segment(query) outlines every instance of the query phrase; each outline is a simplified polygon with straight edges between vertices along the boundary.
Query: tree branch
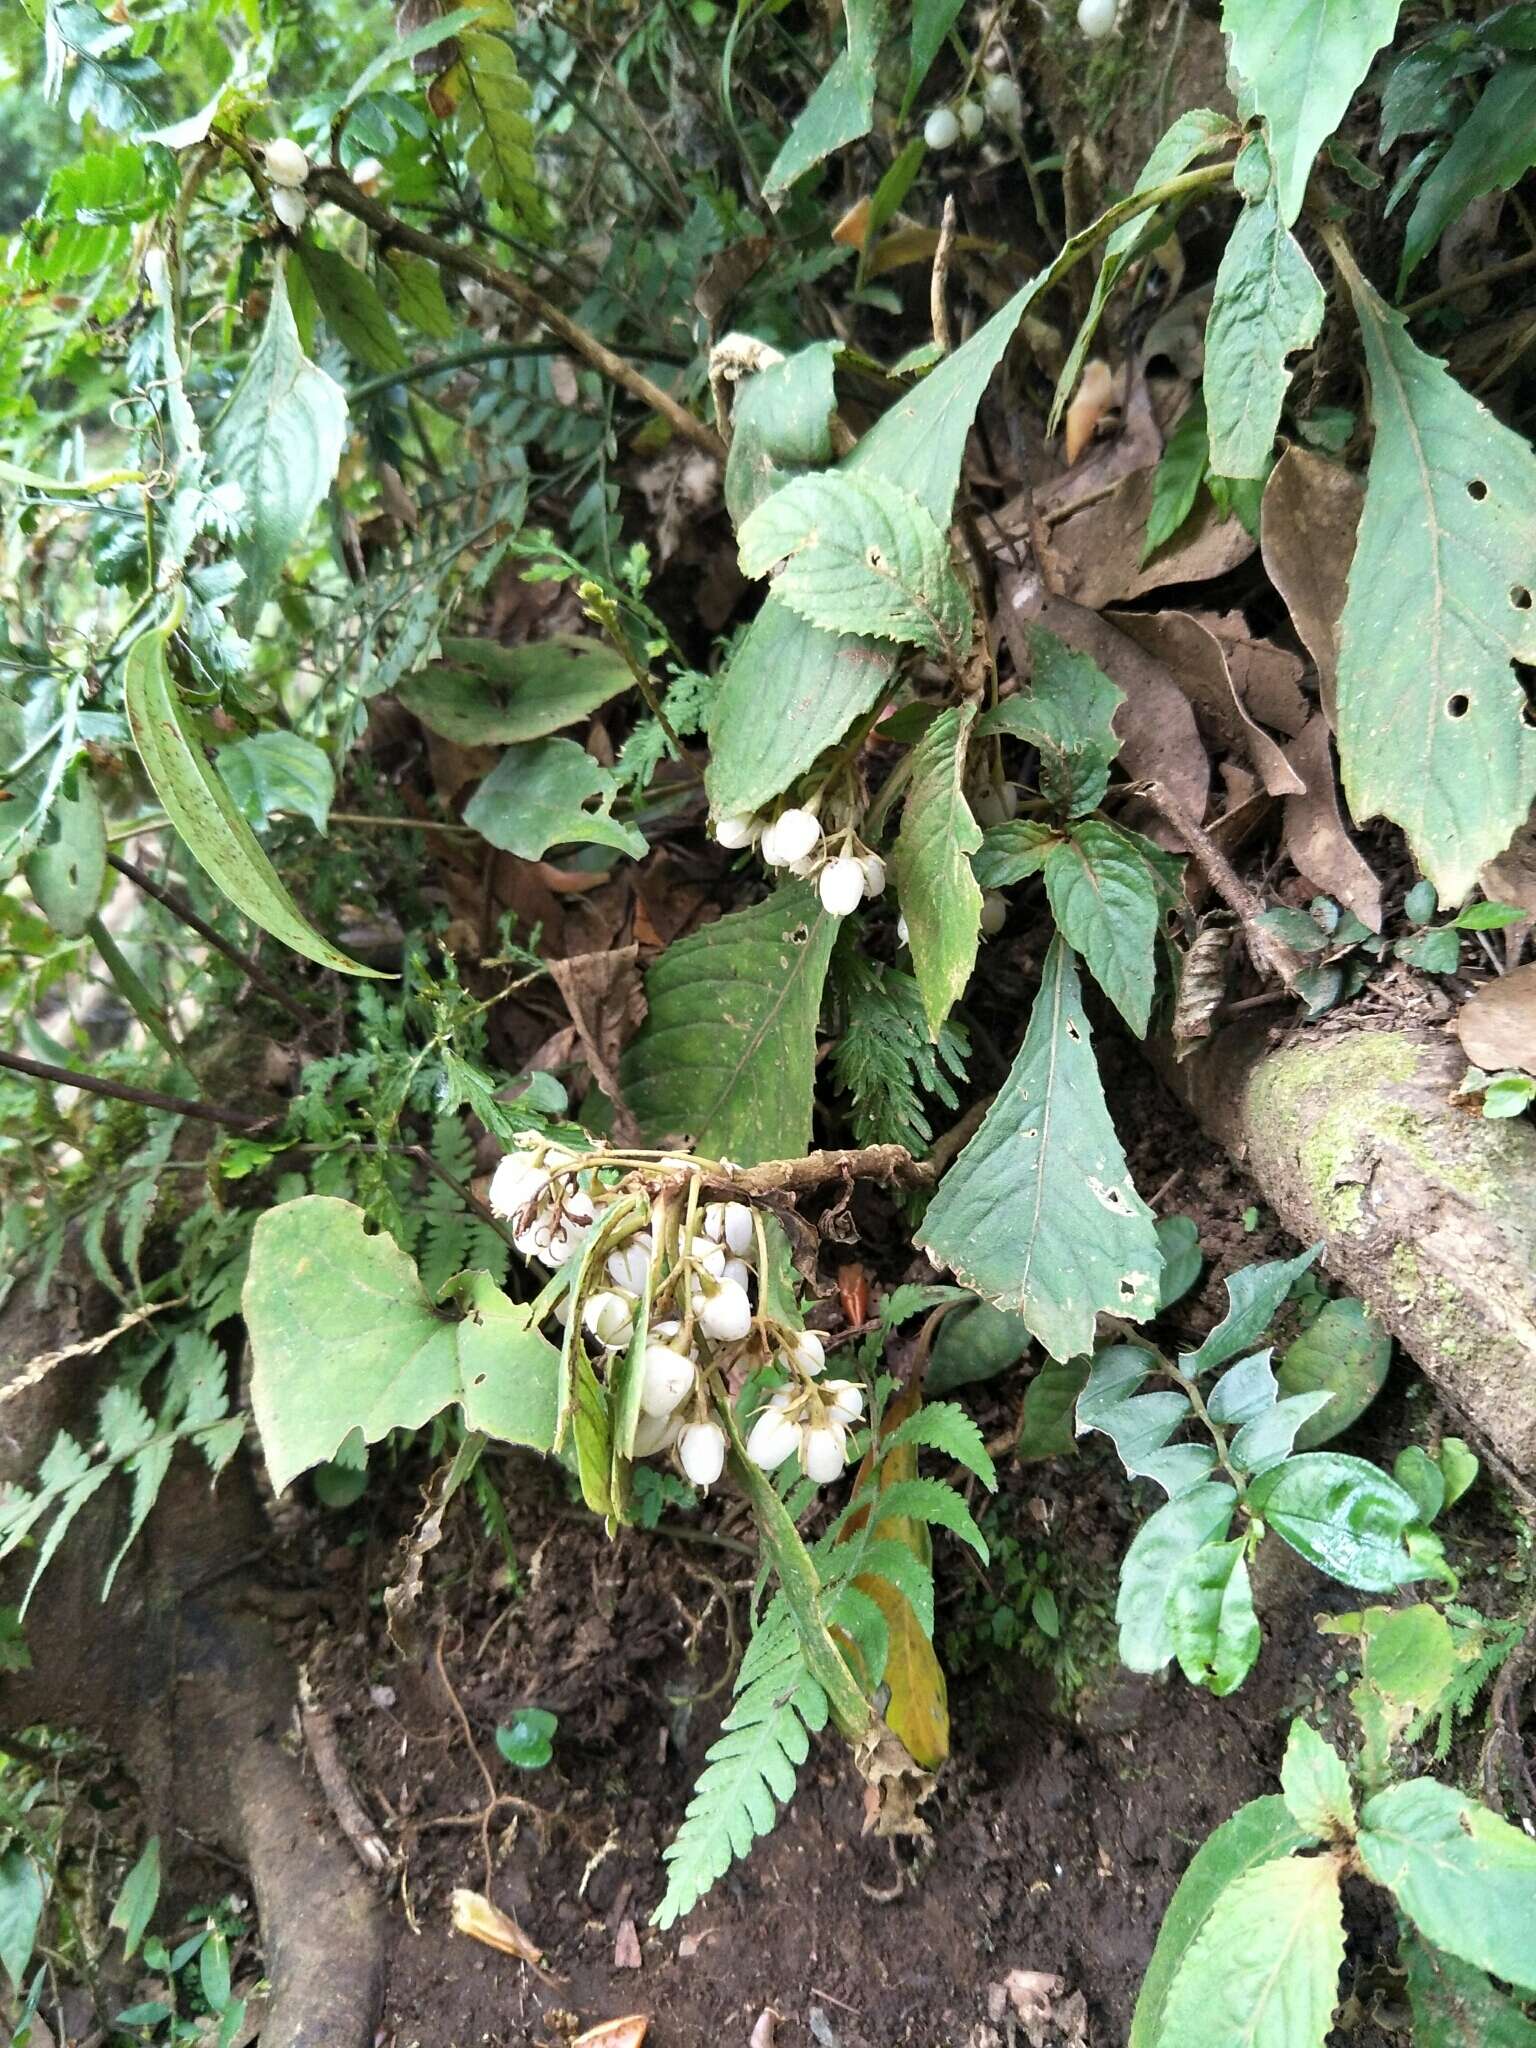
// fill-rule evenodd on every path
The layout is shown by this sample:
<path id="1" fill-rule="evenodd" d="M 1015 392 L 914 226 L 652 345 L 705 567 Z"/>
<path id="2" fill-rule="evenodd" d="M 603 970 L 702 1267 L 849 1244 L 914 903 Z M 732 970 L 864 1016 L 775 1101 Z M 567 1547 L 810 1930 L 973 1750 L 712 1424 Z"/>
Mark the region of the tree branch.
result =
<path id="1" fill-rule="evenodd" d="M 0 1067 L 56 1085 L 78 1089 L 114 1099 L 249 1131 L 270 1122 L 270 1117 L 239 1111 L 192 1099 L 176 1097 L 38 1061 L 0 1049 Z"/>

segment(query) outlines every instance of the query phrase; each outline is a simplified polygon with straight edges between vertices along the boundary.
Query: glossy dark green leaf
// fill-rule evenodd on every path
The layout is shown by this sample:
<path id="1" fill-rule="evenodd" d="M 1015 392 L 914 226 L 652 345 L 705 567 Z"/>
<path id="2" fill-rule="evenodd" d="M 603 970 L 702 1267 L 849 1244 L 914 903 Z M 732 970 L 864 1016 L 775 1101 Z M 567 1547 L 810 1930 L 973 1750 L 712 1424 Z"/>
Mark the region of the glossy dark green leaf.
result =
<path id="1" fill-rule="evenodd" d="M 1428 1571 L 1409 1554 L 1403 1538 L 1420 1524 L 1416 1502 L 1395 1482 L 1367 1462 L 1330 1452 L 1301 1453 L 1257 1476 L 1248 1490 L 1248 1504 L 1275 1532 L 1317 1568 L 1346 1584 L 1365 1591 L 1388 1591 L 1426 1576 Z"/>
<path id="2" fill-rule="evenodd" d="M 1177 1648 L 1170 1608 L 1174 1588 L 1194 1555 L 1209 1543 L 1220 1541 L 1228 1529 L 1237 1498 L 1233 1487 L 1208 1481 L 1168 1502 L 1147 1519 L 1135 1536 L 1122 1563 L 1116 1608 L 1120 1660 L 1131 1670 L 1146 1673 L 1160 1671 L 1175 1654 Z"/>
<path id="3" fill-rule="evenodd" d="M 509 1722 L 496 1726 L 495 1737 L 497 1749 L 505 1760 L 521 1770 L 536 1770 L 546 1767 L 552 1759 L 552 1742 L 558 1727 L 558 1716 L 548 1710 L 537 1708 L 524 1708 L 517 1711 Z"/>
<path id="4" fill-rule="evenodd" d="M 1227 1542 L 1207 1542 L 1186 1559 L 1172 1582 L 1166 1611 L 1175 1653 L 1185 1678 L 1222 1698 L 1236 1690 L 1255 1664 L 1261 1645 L 1261 1630 L 1254 1610 L 1244 1540 L 1240 1537 Z"/>

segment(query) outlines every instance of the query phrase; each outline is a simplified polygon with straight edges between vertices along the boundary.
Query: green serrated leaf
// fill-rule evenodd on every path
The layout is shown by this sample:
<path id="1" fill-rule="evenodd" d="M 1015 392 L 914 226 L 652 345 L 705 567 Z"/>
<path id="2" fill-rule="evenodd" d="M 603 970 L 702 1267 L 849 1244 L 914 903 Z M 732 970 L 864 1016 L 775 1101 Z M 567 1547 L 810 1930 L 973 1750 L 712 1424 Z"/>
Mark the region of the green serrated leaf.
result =
<path id="1" fill-rule="evenodd" d="M 1406 1969 L 1416 2048 L 1536 2048 L 1536 2024 L 1522 2015 L 1504 1992 L 1496 1988 L 1483 1972 L 1423 1940 L 1414 1937 L 1401 1943 L 1400 1958 Z"/>
<path id="2" fill-rule="evenodd" d="M 593 843 L 611 847 L 639 860 L 648 851 L 641 831 L 612 817 L 610 807 L 617 786 L 613 775 L 573 740 L 547 738 L 508 748 L 465 807 L 464 820 L 492 845 L 534 861 L 557 845 Z M 592 797 L 600 799 L 595 810 L 585 808 Z"/>
<path id="3" fill-rule="evenodd" d="M 1324 2048 L 1337 2002 L 1344 1934 L 1338 1870 L 1332 1858 L 1287 1856 L 1268 1861 L 1234 1879 L 1218 1896 L 1203 1926 L 1181 1960 L 1166 1997 L 1158 2039 L 1195 2048 Z"/>
<path id="4" fill-rule="evenodd" d="M 1091 1349 L 1096 1311 L 1109 1308 L 1135 1319 L 1155 1308 L 1160 1262 L 1153 1218 L 1133 1187 L 1103 1099 L 1073 956 L 1060 937 L 1051 944 L 1029 1026 L 1010 1075 L 977 1133 L 946 1176 L 926 1214 L 917 1242 L 994 1305 L 1017 1312 L 1054 1357 L 1070 1359 Z"/>
<path id="5" fill-rule="evenodd" d="M 873 119 L 876 63 L 889 21 L 886 0 L 846 0 L 847 46 L 833 62 L 795 122 L 763 180 L 763 197 L 768 203 L 777 205 L 800 178 L 835 152 L 868 133 Z"/>
<path id="6" fill-rule="evenodd" d="M 725 471 L 724 494 L 733 526 L 739 529 L 758 506 L 794 477 L 824 466 L 833 456 L 831 425 L 836 406 L 834 372 L 838 349 L 835 343 L 815 343 L 745 379 L 738 388 L 731 412 L 731 442 Z"/>
<path id="7" fill-rule="evenodd" d="M 772 572 L 775 598 L 820 628 L 916 645 L 955 664 L 964 656 L 972 621 L 969 598 L 951 563 L 947 536 L 915 497 L 885 479 L 833 471 L 806 475 L 791 480 L 763 501 L 744 523 L 738 537 L 742 573 L 755 578 Z"/>
<path id="8" fill-rule="evenodd" d="M 419 332 L 437 340 L 452 340 L 458 332 L 458 322 L 446 299 L 437 265 L 425 258 L 399 248 L 387 247 L 382 252 L 383 273 L 390 282 L 395 310 L 400 317 Z"/>
<path id="9" fill-rule="evenodd" d="M 735 912 L 666 948 L 647 975 L 648 1020 L 627 1051 L 621 1068 L 626 1099 L 644 1130 L 654 1137 L 688 1132 L 703 1154 L 744 1164 L 802 1155 L 810 1142 L 815 1034 L 825 976 L 839 921 L 825 913 L 813 888 L 798 883 L 749 908 Z"/>
<path id="10" fill-rule="evenodd" d="M 1180 1881 L 1167 1912 L 1137 2002 L 1127 2048 L 1175 2048 L 1176 2038 L 1164 2029 L 1164 2014 L 1171 1986 L 1187 1954 L 1228 1888 L 1247 1874 L 1307 1846 L 1311 1838 L 1299 1829 L 1279 1795 L 1271 1795 L 1249 1802 L 1223 1824 L 1201 1845 Z"/>
<path id="11" fill-rule="evenodd" d="M 298 242 L 298 256 L 318 309 L 347 353 L 370 371 L 384 374 L 406 368 L 410 360 L 378 291 L 368 274 L 336 252 L 323 247 L 307 234 Z"/>
<path id="12" fill-rule="evenodd" d="M 1159 1218 L 1156 1228 L 1159 1248 L 1163 1262 L 1157 1312 L 1161 1314 L 1188 1293 L 1199 1278 L 1203 1264 L 1198 1227 L 1192 1218 L 1182 1215 Z"/>
<path id="13" fill-rule="evenodd" d="M 534 150 L 535 133 L 530 114 L 533 93 L 518 71 L 514 43 L 520 25 L 512 0 L 481 0 L 477 28 L 460 32 L 456 38 L 460 61 L 443 81 L 450 97 L 458 102 L 458 124 L 469 169 L 488 198 L 524 230 L 542 237 L 548 226 L 548 209 L 540 190 Z"/>
<path id="14" fill-rule="evenodd" d="M 967 1306 L 943 1318 L 935 1338 L 924 1378 L 924 1388 L 934 1395 L 993 1378 L 1020 1360 L 1033 1343 L 1027 1326 L 1020 1317 L 972 1299 Z"/>
<path id="15" fill-rule="evenodd" d="M 1347 1766 L 1334 1748 L 1304 1721 L 1293 1720 L 1281 1769 L 1282 1792 L 1288 1808 L 1298 1826 L 1309 1835 L 1326 1839 L 1355 1833 L 1355 1813 Z"/>
<path id="16" fill-rule="evenodd" d="M 1258 112 L 1266 121 L 1275 164 L 1282 222 L 1289 227 L 1300 213 L 1312 164 L 1320 146 L 1335 131 L 1378 50 L 1392 40 L 1401 0 L 1295 0 L 1278 8 L 1271 0 L 1224 0 L 1221 23 L 1230 40 L 1231 70 L 1240 85 L 1239 113 Z"/>
<path id="17" fill-rule="evenodd" d="M 1343 1583 L 1365 1591 L 1386 1591 L 1429 1575 L 1404 1546 L 1404 1537 L 1419 1524 L 1417 1504 L 1396 1482 L 1367 1462 L 1328 1451 L 1298 1454 L 1255 1478 L 1247 1493 L 1249 1507 L 1306 1560 Z"/>
<path id="18" fill-rule="evenodd" d="M 1203 390 L 1207 412 L 1210 467 L 1223 477 L 1254 479 L 1266 477 L 1290 374 L 1288 358 L 1314 341 L 1326 310 L 1324 289 L 1291 231 L 1281 220 L 1277 185 L 1262 140 L 1254 139 L 1239 159 L 1235 178 L 1246 204 L 1223 253 L 1207 325 Z"/>
<path id="19" fill-rule="evenodd" d="M 1139 1038 L 1145 1036 L 1156 978 L 1155 944 L 1159 918 L 1156 881 L 1139 851 L 1110 824 L 1090 818 L 1073 825 L 1065 838 L 1049 848 L 1044 865 L 1044 883 L 1056 925 Z"/>
<path id="20" fill-rule="evenodd" d="M 942 1026 L 970 980 L 979 943 L 982 894 L 966 857 L 980 848 L 982 835 L 965 798 L 963 786 L 969 734 L 976 708 L 967 704 L 946 709 L 931 725 L 913 752 L 911 778 L 891 864 L 899 901 L 907 922 L 914 967 L 931 1036 L 936 1042 Z"/>
<path id="21" fill-rule="evenodd" d="M 134 641 L 124 662 L 124 703 L 133 737 L 155 793 L 193 856 L 234 905 L 294 951 L 336 971 L 377 979 L 380 972 L 355 962 L 316 933 L 303 916 L 222 781 L 189 731 L 181 700 L 166 663 L 167 628 L 149 628 Z"/>
<path id="22" fill-rule="evenodd" d="M 482 1275 L 469 1277 L 470 1311 L 458 1322 L 437 1313 L 421 1287 L 413 1261 L 387 1236 L 366 1234 L 362 1210 L 333 1197 L 305 1196 L 263 1212 L 255 1226 L 242 1304 L 252 1350 L 252 1405 L 273 1484 L 279 1492 L 310 1467 L 333 1459 L 354 1429 L 370 1444 L 398 1428 L 417 1428 L 452 1403 L 461 1406 L 467 1427 L 545 1451 L 553 1447 L 559 1353 L 529 1322 L 528 1305 L 512 1303 Z"/>
<path id="23" fill-rule="evenodd" d="M 1039 749 L 1039 779 L 1041 791 L 1054 810 L 1073 818 L 1095 809 L 1107 789 L 1110 767 L 1120 747 L 1112 724 L 1125 696 L 1089 656 L 1072 650 L 1046 628 L 1030 627 L 1031 689 L 1008 699 L 978 720 L 978 736 L 1007 733 Z M 1009 844 L 1025 851 L 1017 820 L 1009 830 L 1016 834 Z"/>
<path id="24" fill-rule="evenodd" d="M 1510 55 L 1495 72 L 1422 186 L 1406 228 L 1398 291 L 1452 223 L 1481 195 L 1513 187 L 1536 160 L 1536 61 Z"/>
<path id="25" fill-rule="evenodd" d="M 1447 1953 L 1528 1991 L 1536 1991 L 1536 1841 L 1450 1787 L 1422 1777 L 1389 1787 L 1364 1803 L 1357 1848 L 1368 1875 L 1389 1889 L 1420 1934 Z"/>
<path id="26" fill-rule="evenodd" d="M 1016 1457 L 1025 1462 L 1074 1454 L 1076 1403 L 1086 1385 L 1091 1367 L 1088 1359 L 1065 1361 L 1047 1360 L 1027 1385 L 1023 1403 L 1021 1427 L 1014 1448 Z"/>
<path id="27" fill-rule="evenodd" d="M 928 1401 L 882 1440 L 882 1454 L 905 1444 L 938 1450 L 973 1473 L 990 1491 L 996 1491 L 996 1472 L 977 1423 L 964 1409 L 949 1401 Z"/>
<path id="28" fill-rule="evenodd" d="M 220 475 L 240 486 L 244 502 L 234 554 L 246 574 L 230 614 L 238 630 L 249 633 L 335 477 L 347 433 L 347 401 L 341 387 L 304 355 L 289 302 L 284 264 L 275 269 L 266 323 L 245 372 L 209 436 L 209 457 Z"/>
<path id="29" fill-rule="evenodd" d="M 1536 541 L 1536 452 L 1452 380 L 1444 364 L 1415 347 L 1402 320 L 1354 273 L 1350 283 L 1366 351 L 1376 438 L 1340 634 L 1337 698 L 1341 765 L 1352 814 L 1359 823 L 1382 812 L 1400 825 L 1445 906 L 1460 904 L 1483 864 L 1504 850 L 1536 798 L 1536 730 L 1526 721 L 1527 698 L 1512 664 L 1536 662 L 1536 608 L 1530 601 Z"/>

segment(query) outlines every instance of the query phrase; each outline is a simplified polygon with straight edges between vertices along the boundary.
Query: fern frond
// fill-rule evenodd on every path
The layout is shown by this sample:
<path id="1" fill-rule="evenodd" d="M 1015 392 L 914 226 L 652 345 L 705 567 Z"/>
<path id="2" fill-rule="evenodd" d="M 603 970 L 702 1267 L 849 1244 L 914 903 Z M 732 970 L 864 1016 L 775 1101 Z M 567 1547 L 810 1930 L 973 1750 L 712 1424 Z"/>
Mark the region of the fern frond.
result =
<path id="1" fill-rule="evenodd" d="M 991 1492 L 996 1490 L 996 1472 L 980 1428 L 963 1407 L 951 1401 L 935 1401 L 924 1404 L 881 1441 L 882 1457 L 902 1445 L 921 1446 L 940 1451 L 974 1474 Z"/>
<path id="2" fill-rule="evenodd" d="M 970 1047 L 966 1031 L 951 1020 L 942 1027 L 936 1044 L 930 1041 L 918 985 L 911 974 L 851 957 L 839 959 L 839 973 L 847 1015 L 846 1026 L 831 1056 L 837 1084 L 852 1098 L 851 1123 L 859 1143 L 901 1143 L 916 1153 L 928 1150 L 934 1133 L 922 1098 L 927 1094 L 952 1111 L 959 1103 L 950 1079 L 963 1080 Z"/>
<path id="3" fill-rule="evenodd" d="M 735 1859 L 747 1854 L 755 1840 L 772 1829 L 778 1817 L 777 1805 L 792 1798 L 798 1769 L 809 1752 L 809 1734 L 824 1726 L 829 1715 L 826 1694 L 809 1672 L 782 1595 L 770 1605 L 742 1661 L 733 1706 L 708 1757 L 681 1826 L 664 1853 L 668 1868 L 667 1890 L 651 1921 L 664 1929 L 693 1908 Z"/>
<path id="4" fill-rule="evenodd" d="M 458 34 L 460 61 L 449 78 L 449 89 L 460 96 L 459 118 L 467 164 L 486 196 L 524 230 L 541 236 L 547 229 L 547 208 L 539 188 L 534 153 L 534 129 L 529 113 L 533 93 L 520 75 L 510 37 L 516 27 L 516 13 L 509 0 L 490 0 L 475 27 Z"/>

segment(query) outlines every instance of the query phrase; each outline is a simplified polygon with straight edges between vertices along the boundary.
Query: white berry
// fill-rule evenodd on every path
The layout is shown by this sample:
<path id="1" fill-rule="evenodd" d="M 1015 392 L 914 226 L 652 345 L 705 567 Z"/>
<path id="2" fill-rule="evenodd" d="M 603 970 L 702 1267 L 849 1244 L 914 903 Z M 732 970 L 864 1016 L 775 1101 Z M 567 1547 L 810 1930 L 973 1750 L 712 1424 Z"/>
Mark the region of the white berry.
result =
<path id="1" fill-rule="evenodd" d="M 1115 28 L 1119 12 L 1119 0 L 1080 0 L 1077 15 L 1078 26 L 1082 34 L 1090 40 L 1100 40 L 1108 36 Z"/>
<path id="2" fill-rule="evenodd" d="M 788 866 L 809 856 L 821 840 L 821 827 L 813 812 L 803 808 L 793 807 L 786 810 L 765 830 L 762 840 L 763 859 L 771 866 Z"/>
<path id="3" fill-rule="evenodd" d="M 864 1401 L 863 1390 L 852 1381 L 828 1380 L 822 1383 L 820 1392 L 829 1403 L 829 1414 L 832 1419 L 845 1425 L 852 1424 L 863 1414 Z"/>
<path id="4" fill-rule="evenodd" d="M 960 138 L 960 124 L 954 112 L 947 108 L 937 108 L 928 115 L 924 128 L 924 140 L 928 147 L 937 151 L 948 149 Z"/>
<path id="5" fill-rule="evenodd" d="M 787 1418 L 781 1408 L 770 1405 L 759 1414 L 747 1438 L 746 1451 L 750 1460 L 764 1470 L 775 1471 L 799 1449 L 800 1429 Z"/>
<path id="6" fill-rule="evenodd" d="M 281 137 L 265 145 L 264 162 L 269 181 L 272 185 L 296 189 L 303 187 L 309 172 L 309 160 L 303 149 L 289 138 Z"/>
<path id="7" fill-rule="evenodd" d="M 1003 929 L 1007 914 L 1006 898 L 997 891 L 985 891 L 983 895 L 980 913 L 980 927 L 983 934 L 988 937 L 994 936 Z"/>
<path id="8" fill-rule="evenodd" d="M 634 1306 L 632 1299 L 615 1291 L 599 1291 L 588 1298 L 584 1305 L 582 1318 L 584 1329 L 606 1350 L 615 1350 L 628 1344 L 633 1330 Z"/>
<path id="9" fill-rule="evenodd" d="M 714 835 L 718 844 L 729 850 L 739 850 L 750 845 L 761 836 L 763 828 L 759 820 L 749 814 L 730 814 L 717 819 L 714 826 Z"/>
<path id="10" fill-rule="evenodd" d="M 845 1433 L 840 1424 L 831 1422 L 804 1430 L 801 1441 L 801 1463 L 805 1476 L 817 1484 L 829 1483 L 839 1477 L 845 1465 Z"/>
<path id="11" fill-rule="evenodd" d="M 665 1344 L 652 1342 L 647 1344 L 643 1358 L 640 1406 L 646 1415 L 658 1418 L 670 1415 L 694 1385 L 695 1371 L 693 1362 Z"/>
<path id="12" fill-rule="evenodd" d="M 871 899 L 880 895 L 886 886 L 887 875 L 886 864 L 877 853 L 865 853 L 859 861 L 864 877 L 864 894 Z"/>
<path id="13" fill-rule="evenodd" d="M 864 897 L 865 875 L 861 862 L 854 857 L 843 856 L 830 861 L 822 870 L 818 885 L 821 903 L 830 916 L 845 917 L 855 910 Z"/>
<path id="14" fill-rule="evenodd" d="M 732 1279 L 722 1279 L 702 1298 L 696 1310 L 700 1330 L 714 1342 L 733 1342 L 745 1337 L 751 1328 L 752 1312 L 750 1300 L 745 1288 Z"/>
<path id="15" fill-rule="evenodd" d="M 988 80 L 984 93 L 984 101 L 987 113 L 1004 125 L 1015 126 L 1019 123 L 1022 112 L 1022 95 L 1016 81 L 1005 73 L 999 73 Z"/>
<path id="16" fill-rule="evenodd" d="M 274 184 L 269 191 L 274 215 L 292 232 L 297 233 L 302 228 L 308 213 L 308 203 L 302 191 L 296 188 Z"/>
<path id="17" fill-rule="evenodd" d="M 726 1440 L 723 1430 L 714 1421 L 684 1425 L 678 1436 L 678 1455 L 685 1474 L 694 1485 L 707 1488 L 720 1478 L 724 1467 Z"/>
<path id="18" fill-rule="evenodd" d="M 801 1331 L 788 1346 L 788 1356 L 801 1373 L 808 1377 L 815 1377 L 823 1371 L 826 1357 L 824 1344 L 819 1335 L 811 1331 Z"/>
<path id="19" fill-rule="evenodd" d="M 961 132 L 967 140 L 974 140 L 981 132 L 985 120 L 981 104 L 969 100 L 961 103 L 957 116 Z"/>

